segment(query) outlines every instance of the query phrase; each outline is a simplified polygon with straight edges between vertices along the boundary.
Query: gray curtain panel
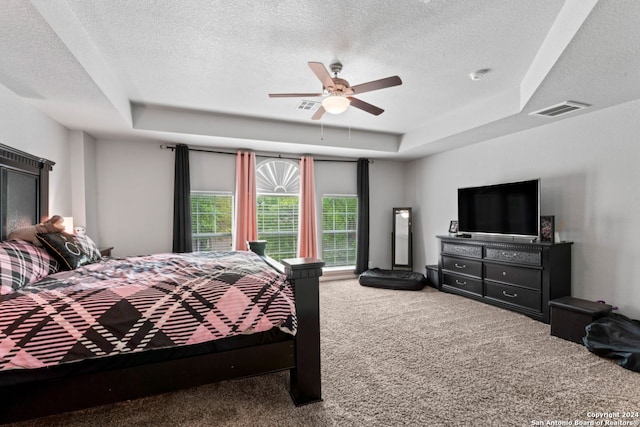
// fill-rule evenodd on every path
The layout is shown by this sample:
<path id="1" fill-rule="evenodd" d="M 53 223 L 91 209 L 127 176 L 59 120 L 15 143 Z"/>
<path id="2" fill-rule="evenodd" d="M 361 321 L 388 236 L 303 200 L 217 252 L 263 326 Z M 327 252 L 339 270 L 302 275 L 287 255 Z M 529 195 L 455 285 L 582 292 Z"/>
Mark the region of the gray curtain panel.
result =
<path id="1" fill-rule="evenodd" d="M 173 242 L 173 253 L 183 253 L 192 251 L 192 230 L 191 219 L 190 186 L 189 151 L 188 146 L 183 144 L 178 144 L 175 149 L 175 167 L 174 190 Z"/>
<path id="2" fill-rule="evenodd" d="M 368 270 L 369 256 L 369 159 L 359 159 L 357 163 L 357 186 L 358 208 L 357 239 L 356 270 L 355 268 L 356 275 Z"/>

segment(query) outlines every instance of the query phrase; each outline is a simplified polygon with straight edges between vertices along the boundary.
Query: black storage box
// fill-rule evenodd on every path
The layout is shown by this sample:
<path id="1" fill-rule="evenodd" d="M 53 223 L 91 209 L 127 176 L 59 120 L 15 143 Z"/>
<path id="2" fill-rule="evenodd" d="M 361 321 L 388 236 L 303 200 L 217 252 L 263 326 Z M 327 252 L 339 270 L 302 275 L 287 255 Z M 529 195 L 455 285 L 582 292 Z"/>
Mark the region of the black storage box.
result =
<path id="1" fill-rule="evenodd" d="M 426 266 L 427 280 L 427 284 L 432 287 L 438 289 L 440 288 L 438 270 L 438 265 L 428 265 Z"/>
<path id="2" fill-rule="evenodd" d="M 581 344 L 583 344 L 582 338 L 586 336 L 585 327 L 595 320 L 611 312 L 613 306 L 603 303 L 599 303 L 568 296 L 552 300 L 548 303 L 551 309 L 551 335 Z"/>

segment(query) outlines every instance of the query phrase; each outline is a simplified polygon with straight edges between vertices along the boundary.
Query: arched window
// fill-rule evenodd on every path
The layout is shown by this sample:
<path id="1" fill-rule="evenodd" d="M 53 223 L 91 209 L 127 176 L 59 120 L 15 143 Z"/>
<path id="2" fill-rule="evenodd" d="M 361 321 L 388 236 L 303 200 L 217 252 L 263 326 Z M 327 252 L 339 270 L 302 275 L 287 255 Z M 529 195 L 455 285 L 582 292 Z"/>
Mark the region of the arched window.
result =
<path id="1" fill-rule="evenodd" d="M 294 161 L 281 159 L 261 161 L 256 170 L 256 186 L 258 194 L 282 194 L 299 195 L 299 166 Z"/>
<path id="2" fill-rule="evenodd" d="M 256 169 L 257 210 L 258 236 L 259 240 L 267 240 L 266 254 L 274 259 L 279 261 L 285 258 L 296 258 L 297 252 L 299 189 L 299 165 L 294 161 L 279 159 L 269 159 L 259 163 Z"/>

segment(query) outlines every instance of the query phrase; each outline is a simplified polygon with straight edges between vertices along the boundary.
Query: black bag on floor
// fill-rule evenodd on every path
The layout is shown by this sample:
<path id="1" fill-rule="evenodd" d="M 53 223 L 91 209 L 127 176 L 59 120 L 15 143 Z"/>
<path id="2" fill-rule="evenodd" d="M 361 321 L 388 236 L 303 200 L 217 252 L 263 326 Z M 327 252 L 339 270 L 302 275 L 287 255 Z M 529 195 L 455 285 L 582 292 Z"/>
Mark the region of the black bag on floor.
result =
<path id="1" fill-rule="evenodd" d="M 640 372 L 640 321 L 632 319 L 618 313 L 611 313 L 598 319 L 586 326 L 586 335 L 582 341 L 589 351 L 600 356 L 614 359 L 616 363 L 625 368 L 633 371 Z"/>

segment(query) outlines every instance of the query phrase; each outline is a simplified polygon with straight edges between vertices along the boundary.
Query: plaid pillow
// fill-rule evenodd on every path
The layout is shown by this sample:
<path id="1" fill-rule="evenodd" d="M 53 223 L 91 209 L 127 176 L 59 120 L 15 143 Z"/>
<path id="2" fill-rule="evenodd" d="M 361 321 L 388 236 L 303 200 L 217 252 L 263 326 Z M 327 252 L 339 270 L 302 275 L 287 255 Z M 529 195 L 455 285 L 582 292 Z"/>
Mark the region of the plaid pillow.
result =
<path id="1" fill-rule="evenodd" d="M 50 256 L 44 248 L 37 247 L 31 243 L 20 240 L 9 240 L 0 243 L 0 273 L 1 283 L 0 294 L 7 294 L 40 280 L 49 274 L 57 272 L 59 267 L 58 262 Z"/>
<path id="2" fill-rule="evenodd" d="M 74 235 L 75 240 L 78 245 L 88 256 L 91 263 L 95 262 L 101 259 L 102 257 L 99 249 L 93 240 L 89 236 L 85 235 Z"/>

